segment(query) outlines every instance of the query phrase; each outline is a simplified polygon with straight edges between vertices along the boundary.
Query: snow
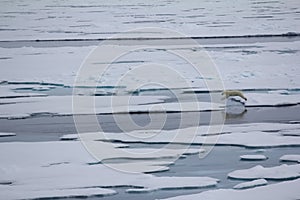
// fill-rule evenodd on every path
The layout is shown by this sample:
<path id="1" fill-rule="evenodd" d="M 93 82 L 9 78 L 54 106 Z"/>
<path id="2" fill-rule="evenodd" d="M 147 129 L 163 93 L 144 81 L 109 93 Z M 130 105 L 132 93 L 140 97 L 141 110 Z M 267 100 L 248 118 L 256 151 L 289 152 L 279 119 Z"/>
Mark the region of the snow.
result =
<path id="1" fill-rule="evenodd" d="M 281 131 L 289 130 L 291 132 L 299 132 L 299 124 L 266 123 L 255 123 L 251 124 L 229 125 L 224 125 L 222 130 L 217 125 L 206 126 L 202 126 L 195 128 L 194 127 L 175 130 L 167 130 L 157 131 L 153 130 L 155 137 L 149 137 L 149 131 L 133 131 L 129 134 L 101 133 L 89 133 L 96 139 L 107 141 L 116 141 L 128 143 L 132 142 L 136 142 L 152 144 L 154 143 L 161 144 L 175 143 L 186 144 L 203 144 L 230 145 L 259 148 L 266 147 L 275 147 L 296 146 L 300 146 L 300 138 L 295 136 L 286 136 L 280 135 Z"/>
<path id="2" fill-rule="evenodd" d="M 179 196 L 165 199 L 166 200 L 196 200 L 200 199 L 211 200 L 222 200 L 226 199 L 234 200 L 238 200 L 242 199 L 247 200 L 259 199 L 270 200 L 286 200 L 295 199 L 299 198 L 300 194 L 299 187 L 300 183 L 300 179 L 290 181 L 286 181 L 279 183 L 269 185 L 260 187 L 252 188 L 244 190 L 225 189 L 211 190 L 196 194 Z"/>
<path id="3" fill-rule="evenodd" d="M 158 177 L 156 178 L 157 182 L 153 182 L 146 187 L 148 188 L 139 188 L 127 189 L 126 191 L 131 193 L 136 192 L 150 192 L 161 189 L 181 189 L 198 188 L 213 186 L 217 185 L 216 184 L 217 179 L 206 177 L 200 177 L 196 180 L 195 177 L 185 177 L 181 178 L 171 177 Z M 183 188 L 181 183 L 179 182 L 183 180 L 186 184 Z M 200 183 L 202 182 L 203 184 Z"/>
<path id="4" fill-rule="evenodd" d="M 24 93 L 18 93 L 11 90 L 11 86 L 5 85 L 1 85 L 0 83 L 0 98 L 8 98 L 25 97 L 36 97 L 47 96 L 47 95 L 39 93 L 32 93 L 28 92 Z"/>
<path id="5" fill-rule="evenodd" d="M 16 136 L 16 133 L 0 132 L 0 137 L 5 137 Z"/>
<path id="6" fill-rule="evenodd" d="M 235 4 L 221 1 L 212 3 L 208 1 L 187 3 L 185 1 L 167 2 L 145 2 L 141 0 L 126 1 L 122 2 L 116 1 L 105 2 L 89 1 L 91 2 L 68 0 L 58 4 L 49 0 L 40 2 L 34 4 L 30 2 L 3 2 L 1 7 L 2 29 L 0 36 L 3 40 L 70 38 L 105 38 L 121 31 L 133 29 L 137 27 L 163 27 L 182 32 L 187 36 L 236 35 L 279 33 L 292 31 L 299 32 L 298 26 L 299 20 L 296 15 L 299 11 L 297 0 L 286 1 L 280 0 L 275 2 L 271 1 L 262 2 L 244 1 Z M 149 32 L 148 35 L 153 36 L 157 36 L 157 34 Z M 256 23 L 258 19 L 260 23 Z"/>
<path id="7" fill-rule="evenodd" d="M 74 189 L 76 188 L 68 189 L 64 189 L 62 190 L 58 189 L 48 190 L 26 191 L 24 187 L 24 191 L 13 190 L 11 191 L 12 186 L 0 186 L 2 191 L 6 191 L 0 195 L 3 199 L 24 199 L 24 196 L 26 199 L 30 199 L 57 198 L 80 198 L 95 197 L 99 197 L 113 195 L 117 193 L 116 191 L 110 189 L 102 188 L 84 188 Z"/>
<path id="8" fill-rule="evenodd" d="M 242 159 L 240 160 L 251 160 L 249 161 L 253 160 L 255 161 L 260 160 L 264 160 L 269 159 L 264 155 L 243 155 L 239 157 Z"/>
<path id="9" fill-rule="evenodd" d="M 175 103 L 177 102 L 163 103 L 163 100 L 168 98 L 163 96 L 78 96 L 78 101 L 84 101 L 88 102 L 84 106 L 80 106 L 80 109 L 76 109 L 76 114 L 93 114 L 94 112 L 98 114 L 119 113 L 139 113 L 172 112 L 187 112 L 224 110 L 223 104 L 204 102 L 185 102 Z M 4 93 L 6 97 L 10 95 L 20 97 L 18 98 L 7 98 L 0 99 L 0 109 L 1 111 L 0 118 L 8 118 L 12 119 L 25 118 L 31 115 L 46 113 L 56 115 L 70 115 L 74 114 L 72 106 L 72 96 L 48 96 L 40 97 L 40 94 L 18 93 L 13 92 L 10 94 Z M 271 94 L 248 93 L 250 94 L 245 94 L 249 100 L 246 102 L 246 106 L 273 106 L 292 105 L 300 103 L 300 94 L 289 95 Z M 90 103 L 95 101 L 96 110 L 92 109 Z M 28 98 L 21 98 L 24 96 L 30 95 L 36 97 Z"/>
<path id="10" fill-rule="evenodd" d="M 286 130 L 280 133 L 284 136 L 298 136 L 299 137 L 300 136 L 300 132 L 297 132 L 289 130 Z"/>
<path id="11" fill-rule="evenodd" d="M 111 165 L 97 163 L 85 149 L 79 141 L 58 141 L 54 142 L 19 142 L 1 143 L 0 148 L 0 155 L 1 159 L 0 168 L 0 183 L 6 183 L 0 185 L 0 199 L 24 199 L 39 198 L 62 197 L 83 197 L 94 196 L 111 195 L 117 193 L 112 189 L 105 189 L 108 187 L 119 187 L 124 186 L 136 189 L 137 188 L 147 191 L 166 189 L 198 188 L 216 185 L 219 180 L 207 177 L 158 177 L 153 175 L 140 173 L 128 173 L 116 170 L 115 165 L 126 165 L 130 168 L 136 164 L 125 160 L 119 159 Z M 142 170 L 149 170 L 151 166 L 157 165 L 161 168 L 170 164 L 169 162 L 165 161 L 146 160 L 138 163 L 138 167 Z M 134 151 L 140 151 L 140 153 L 146 150 L 131 149 Z M 196 152 L 191 150 L 190 153 Z"/>
<path id="12" fill-rule="evenodd" d="M 295 89 L 299 88 L 299 71 L 297 67 L 300 61 L 296 58 L 300 55 L 299 46 L 300 41 L 290 42 L 286 42 L 272 42 L 268 43 L 240 44 L 216 45 L 214 50 L 214 46 L 209 46 L 207 49 L 219 70 L 226 89 L 240 89 L 259 90 L 259 89 L 268 91 L 268 90 L 273 89 L 277 90 L 278 96 L 282 90 L 288 90 L 292 94 L 293 92 L 288 89 Z M 288 96 L 287 94 L 281 94 Z"/>
<path id="13" fill-rule="evenodd" d="M 298 58 L 300 53 L 299 48 L 299 41 L 287 41 L 285 42 L 271 42 L 252 44 L 222 44 L 205 46 L 205 49 L 209 56 L 201 57 L 201 47 L 195 45 L 189 45 L 179 42 L 175 45 L 162 42 L 158 45 L 149 45 L 148 47 L 154 48 L 153 51 L 136 51 L 128 54 L 120 58 L 110 66 L 99 82 L 99 74 L 95 74 L 95 77 L 90 77 L 93 84 L 101 87 L 116 86 L 120 77 L 125 75 L 133 82 L 140 83 L 149 89 L 159 87 L 156 85 L 147 85 L 149 79 L 154 81 L 156 76 L 161 80 L 156 82 L 167 86 L 175 84 L 186 91 L 196 90 L 204 91 L 208 90 L 206 83 L 215 82 L 217 77 L 206 77 L 203 69 L 201 68 L 201 76 L 188 62 L 162 50 L 173 51 L 186 58 L 193 58 L 194 63 L 198 64 L 209 59 L 213 61 L 218 72 L 224 84 L 225 89 L 249 89 L 254 90 L 261 89 L 265 89 L 267 93 L 261 97 L 258 93 L 253 96 L 253 101 L 251 93 L 249 103 L 254 104 L 258 101 L 262 104 L 275 104 L 282 103 L 281 99 L 289 101 L 290 97 L 294 102 L 293 92 L 289 91 L 291 89 L 300 89 L 299 80 L 300 75 L 297 68 L 300 63 Z M 0 76 L 0 81 L 8 81 L 12 83 L 36 83 L 33 89 L 42 90 L 47 88 L 39 88 L 38 83 L 60 84 L 61 87 L 65 86 L 72 87 L 74 83 L 77 73 L 89 54 L 97 46 L 81 46 L 65 47 L 44 47 L 0 48 L 0 54 L 11 59 L 0 59 L 0 63 L 3 67 Z M 154 72 L 147 72 L 148 76 L 143 78 L 137 76 L 135 69 L 137 66 L 146 65 L 153 65 L 153 62 L 157 63 L 159 59 L 159 64 L 168 66 L 183 76 L 184 81 L 175 80 L 167 76 L 159 75 Z M 96 93 L 103 94 L 112 94 L 117 91 L 100 90 Z M 99 67 L 105 67 L 107 63 L 99 61 L 93 64 Z M 135 45 L 127 46 L 124 44 L 121 48 L 130 49 Z M 257 52 L 254 54 L 244 54 L 245 51 L 252 51 Z M 135 48 L 144 48 L 146 47 L 137 43 Z M 189 85 L 191 88 L 183 88 L 182 87 Z M 133 89 L 128 86 L 127 91 Z M 275 89 L 275 91 L 267 91 L 271 89 Z M 127 84 L 131 83 L 128 79 Z M 215 88 L 221 90 L 224 88 Z M 127 85 L 120 85 L 126 87 Z M 258 99 L 254 98 L 256 95 Z"/>
<path id="14" fill-rule="evenodd" d="M 296 154 L 292 155 L 284 155 L 279 159 L 282 161 L 291 161 L 300 163 L 300 155 L 299 154 Z"/>
<path id="15" fill-rule="evenodd" d="M 250 107 L 257 106 L 276 106 L 291 105 L 295 105 L 300 103 L 300 95 L 298 94 L 289 95 L 272 93 L 265 93 L 267 94 L 259 93 L 247 93 L 249 94 L 245 94 L 248 99 L 247 103 L 246 101 L 246 106 Z"/>
<path id="16" fill-rule="evenodd" d="M 233 187 L 235 189 L 245 189 L 261 186 L 266 185 L 269 183 L 264 179 L 259 179 L 251 181 L 238 184 Z"/>
<path id="17" fill-rule="evenodd" d="M 72 100 L 72 96 L 49 96 L 47 97 L 24 98 L 4 99 L 0 99 L 0 109 L 1 111 L 0 118 L 9 118 L 21 116 L 26 116 L 35 114 L 44 114 L 65 115 L 69 115 L 73 114 Z M 78 96 L 76 100 L 86 101 L 90 102 L 91 100 L 96 102 L 96 111 L 88 104 L 76 110 L 76 114 L 93 114 L 94 112 L 99 113 L 116 113 L 134 111 L 141 111 L 148 112 L 148 109 L 152 109 L 152 105 L 143 105 L 137 106 L 140 104 L 151 104 L 163 102 L 167 97 L 161 96 L 118 96 L 114 97 L 108 96 Z M 169 110 L 180 110 L 180 106 L 169 103 Z M 208 107 L 204 106 L 205 110 Z M 190 106 L 192 110 L 194 107 Z"/>
<path id="18" fill-rule="evenodd" d="M 75 77 L 80 65 L 87 55 L 94 47 L 88 46 L 84 46 L 79 48 L 75 47 L 36 48 L 32 47 L 12 48 L 0 48 L 0 55 L 11 57 L 11 59 L 7 60 L 0 60 L 1 65 L 4 66 L 1 71 L 0 80 L 14 82 L 19 83 L 24 83 L 21 85 L 16 86 L 24 86 L 25 82 L 28 87 L 37 87 L 39 83 L 47 83 L 64 85 L 69 86 L 73 84 Z M 28 84 L 29 83 L 36 83 L 34 84 Z M 9 85 L 11 87 L 17 87 Z"/>
<path id="19" fill-rule="evenodd" d="M 249 169 L 237 170 L 229 173 L 228 176 L 229 178 L 250 180 L 254 179 L 265 178 L 263 179 L 278 180 L 285 180 L 299 178 L 300 176 L 300 166 L 299 164 L 295 165 L 289 165 L 283 164 L 283 165 L 272 167 L 264 167 L 260 165 L 258 165 Z"/>

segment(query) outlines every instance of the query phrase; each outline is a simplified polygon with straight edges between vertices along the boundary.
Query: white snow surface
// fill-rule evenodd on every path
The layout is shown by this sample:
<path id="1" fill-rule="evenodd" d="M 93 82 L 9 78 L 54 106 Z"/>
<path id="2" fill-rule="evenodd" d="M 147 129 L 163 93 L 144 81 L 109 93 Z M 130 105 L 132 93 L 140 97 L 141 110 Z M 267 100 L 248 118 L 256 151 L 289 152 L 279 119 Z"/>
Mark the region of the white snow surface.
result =
<path id="1" fill-rule="evenodd" d="M 194 56 L 193 61 L 200 67 L 202 75 L 205 68 L 200 64 L 207 59 L 211 59 L 214 63 L 224 84 L 225 89 L 277 89 L 281 91 L 289 89 L 300 89 L 299 79 L 300 75 L 298 68 L 300 62 L 298 58 L 300 54 L 299 41 L 287 41 L 285 42 L 273 42 L 250 44 L 221 44 L 204 46 L 210 57 L 207 56 L 203 58 L 198 54 L 204 49 L 196 45 L 176 44 L 170 44 L 150 45 L 153 51 L 142 50 L 133 52 L 116 60 L 117 62 L 112 63 L 99 82 L 99 74 L 95 74 L 95 77 L 90 77 L 90 81 L 94 81 L 92 85 L 103 86 L 115 86 L 120 77 L 125 75 L 129 77 L 131 70 L 138 66 L 155 63 L 164 64 L 175 70 L 184 77 L 185 81 L 183 82 L 176 80 L 177 88 L 181 88 L 185 86 L 189 85 L 197 90 L 208 90 L 206 83 L 216 81 L 218 77 L 204 77 L 200 74 L 188 63 L 182 59 L 169 53 L 162 52 L 161 49 L 165 49 L 169 51 L 175 51 L 185 58 L 187 55 Z M 0 59 L 1 68 L 0 81 L 6 81 L 24 83 L 44 83 L 61 84 L 67 86 L 73 86 L 76 77 L 81 65 L 85 62 L 89 54 L 97 46 L 63 47 L 30 47 L 0 48 L 0 55 L 7 59 Z M 174 79 L 166 77 L 166 79 L 161 78 L 159 82 L 162 85 L 167 85 L 174 84 Z M 131 80 L 144 85 L 148 81 L 133 74 L 134 76 Z M 107 63 L 99 61 L 93 64 L 103 68 Z M 131 48 L 134 44 L 130 46 L 122 45 L 123 48 Z M 157 85 L 148 86 L 146 88 L 156 88 Z M 148 75 L 148 78 L 153 80 L 155 76 Z M 135 48 L 146 48 L 137 44 Z M 278 94 L 285 95 L 288 93 L 276 92 Z M 128 86 L 128 90 L 132 89 Z"/>
<path id="2" fill-rule="evenodd" d="M 0 168 L 0 182 L 12 184 L 0 185 L 0 199 L 19 199 L 55 197 L 69 197 L 84 196 L 107 195 L 115 194 L 114 189 L 106 189 L 100 187 L 120 186 L 137 187 L 150 191 L 162 189 L 175 189 L 194 187 L 202 187 L 211 186 L 217 184 L 218 180 L 213 178 L 205 177 L 157 177 L 153 175 L 140 173 L 128 173 L 122 172 L 101 164 L 90 164 L 96 162 L 78 141 L 71 141 L 65 142 L 60 141 L 56 142 L 19 142 L 1 143 L 0 148 L 0 155 L 1 159 Z M 162 165 L 163 162 L 152 160 L 148 162 L 148 166 L 154 166 L 155 164 Z M 140 162 L 140 169 L 148 168 L 145 163 Z M 120 164 L 126 165 L 126 161 L 120 160 Z M 166 161 L 164 165 L 168 165 Z"/>
<path id="3" fill-rule="evenodd" d="M 32 114 L 42 114 L 44 113 L 62 115 L 69 115 L 73 114 L 72 96 L 49 96 L 47 97 L 24 98 L 4 99 L 0 99 L 0 108 L 1 112 L 0 117 L 4 118 L 16 116 L 24 116 Z M 137 106 L 140 104 L 160 103 L 168 97 L 160 96 L 119 96 L 115 97 L 109 96 L 79 96 L 75 97 L 83 101 L 94 100 L 95 102 L 95 110 L 90 106 L 94 106 L 87 103 L 84 108 L 83 106 L 76 110 L 76 114 L 82 114 L 105 113 L 116 113 L 134 111 L 147 111 L 152 109 L 152 105 L 143 105 Z M 175 104 L 169 106 L 171 110 L 174 109 L 180 110 L 180 106 Z M 204 106 L 205 110 L 208 106 Z M 192 110 L 194 107 L 191 107 Z"/>
<path id="4" fill-rule="evenodd" d="M 137 113 L 174 112 L 184 112 L 209 111 L 224 110 L 224 106 L 220 103 L 200 102 L 188 102 L 184 101 L 179 103 L 173 102 L 163 103 L 163 100 L 169 98 L 165 96 L 80 96 L 74 97 L 87 102 L 83 107 L 81 103 L 80 109 L 76 109 L 75 114 L 72 106 L 77 104 L 72 104 L 72 96 L 46 96 L 44 97 L 34 97 L 6 98 L 0 99 L 0 118 L 23 118 L 28 117 L 33 114 L 41 114 L 45 113 L 58 115 L 89 114 L 126 113 L 133 112 Z M 294 105 L 300 103 L 300 94 L 287 95 L 273 94 L 247 93 L 246 96 L 249 100 L 246 102 L 246 106 L 271 106 Z M 90 104 L 95 101 L 95 111 L 93 108 L 94 104 Z M 23 95 L 23 93 L 19 93 L 15 95 Z"/>
<path id="5" fill-rule="evenodd" d="M 214 110 L 223 110 L 222 104 L 203 102 L 193 102 L 171 103 L 161 103 L 169 97 L 163 96 L 92 96 L 80 96 L 74 97 L 82 102 L 84 101 L 88 102 L 83 106 L 77 107 L 75 112 L 72 107 L 77 105 L 72 103 L 72 96 L 49 96 L 47 97 L 24 98 L 4 99 L 0 99 L 0 112 L 1 110 L 0 118 L 10 118 L 14 116 L 24 116 L 32 114 L 41 114 L 45 113 L 58 115 L 89 114 L 118 113 L 141 112 L 163 112 L 167 111 L 184 112 L 205 111 Z M 95 105 L 90 103 L 95 101 Z M 93 108 L 95 106 L 95 111 Z"/>
<path id="6" fill-rule="evenodd" d="M 266 185 L 268 184 L 267 180 L 263 179 L 256 179 L 258 180 L 248 181 L 250 182 L 245 182 L 238 184 L 233 187 L 235 189 L 246 189 L 255 187 L 260 186 Z"/>
<path id="7" fill-rule="evenodd" d="M 36 3 L 17 1 L 11 2 L 9 1 L 1 3 L 1 21 L 0 25 L 2 29 L 0 36 L 3 40 L 70 38 L 99 38 L 108 37 L 115 33 L 132 29 L 139 27 L 158 27 L 169 28 L 173 30 L 182 32 L 188 36 L 235 35 L 275 33 L 290 32 L 288 31 L 300 32 L 298 15 L 299 9 L 297 0 L 261 1 L 248 1 L 234 2 L 220 1 L 211 3 L 210 1 L 198 2 L 175 1 L 169 2 L 146 2 L 141 0 L 100 2 L 96 1 L 82 1 L 69 0 L 58 3 L 48 0 Z M 150 36 L 157 36 L 157 33 L 149 33 Z"/>
<path id="8" fill-rule="evenodd" d="M 300 155 L 298 154 L 291 154 L 289 155 L 284 155 L 281 157 L 280 158 L 281 161 L 292 161 L 300 163 Z"/>
<path id="9" fill-rule="evenodd" d="M 263 123 L 252 123 L 250 124 L 224 125 L 222 131 L 215 125 L 207 126 L 201 126 L 196 129 L 194 128 L 187 128 L 176 130 L 167 130 L 157 131 L 153 130 L 153 134 L 151 131 L 133 131 L 128 134 L 100 133 L 88 133 L 96 139 L 97 138 L 104 141 L 139 142 L 146 143 L 153 144 L 151 143 L 166 144 L 170 143 L 193 144 L 207 144 L 228 145 L 232 145 L 258 148 L 267 147 L 300 146 L 300 138 L 296 136 L 284 136 L 279 133 L 282 131 L 288 130 L 291 132 L 298 132 L 300 128 L 299 124 L 264 123 Z M 156 137 L 148 137 L 152 135 Z"/>
<path id="10" fill-rule="evenodd" d="M 264 160 L 268 159 L 265 155 L 261 155 L 255 154 L 257 155 L 253 154 L 255 155 L 244 155 L 240 156 L 241 160 Z"/>
<path id="11" fill-rule="evenodd" d="M 262 178 L 266 179 L 275 180 L 286 180 L 290 179 L 299 178 L 300 176 L 300 166 L 299 164 L 293 165 L 289 165 L 283 164 L 283 165 L 272 167 L 264 167 L 260 165 L 258 165 L 249 169 L 237 170 L 229 173 L 227 177 L 238 179 L 246 179 L 250 180 Z"/>
<path id="12" fill-rule="evenodd" d="M 247 200 L 259 199 L 270 200 L 288 200 L 295 199 L 299 198 L 300 194 L 299 187 L 300 183 L 300 179 L 290 181 L 286 181 L 279 183 L 269 185 L 260 187 L 252 188 L 244 190 L 224 189 L 213 190 L 207 191 L 201 193 L 189 195 L 185 195 L 164 199 L 167 200 L 197 200 L 201 199 L 210 200 L 242 200 L 240 199 Z"/>

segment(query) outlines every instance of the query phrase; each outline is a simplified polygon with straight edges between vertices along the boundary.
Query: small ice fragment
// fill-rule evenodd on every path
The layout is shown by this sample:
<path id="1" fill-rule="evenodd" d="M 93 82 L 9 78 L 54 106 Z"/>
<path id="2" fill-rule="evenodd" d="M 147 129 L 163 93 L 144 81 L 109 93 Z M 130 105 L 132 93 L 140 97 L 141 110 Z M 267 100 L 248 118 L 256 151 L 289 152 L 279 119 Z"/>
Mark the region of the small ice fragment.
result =
<path id="1" fill-rule="evenodd" d="M 292 154 L 288 155 L 283 155 L 280 159 L 280 161 L 289 161 L 296 162 L 300 163 L 300 154 Z"/>
<path id="2" fill-rule="evenodd" d="M 245 182 L 238 184 L 233 187 L 235 189 L 246 189 L 255 187 L 260 186 L 267 185 L 268 181 L 267 183 L 267 180 L 263 179 L 256 179 L 258 180 L 248 181 L 250 182 Z"/>
<path id="3" fill-rule="evenodd" d="M 16 133 L 4 132 L 0 132 L 0 137 L 7 137 L 16 136 Z"/>
<path id="4" fill-rule="evenodd" d="M 268 159 L 266 156 L 262 155 L 244 155 L 240 156 L 240 159 L 243 160 L 252 160 L 253 161 L 264 160 Z"/>

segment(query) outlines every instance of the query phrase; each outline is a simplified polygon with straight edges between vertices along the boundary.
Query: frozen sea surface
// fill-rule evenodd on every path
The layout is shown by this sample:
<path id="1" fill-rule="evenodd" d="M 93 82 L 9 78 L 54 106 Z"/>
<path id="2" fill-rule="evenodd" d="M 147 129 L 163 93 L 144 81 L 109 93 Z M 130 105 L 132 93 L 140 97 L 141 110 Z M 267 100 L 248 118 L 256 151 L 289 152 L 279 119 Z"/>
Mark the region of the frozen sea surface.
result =
<path id="1" fill-rule="evenodd" d="M 48 0 L 36 2 L 16 0 L 0 2 L 0 161 L 0 199 L 80 198 L 117 200 L 122 199 L 143 199 L 148 200 L 168 198 L 181 199 L 277 199 L 299 199 L 299 111 L 300 79 L 300 9 L 298 0 L 248 0 L 236 2 L 222 1 L 162 1 L 146 2 L 138 0 L 101 2 L 92 0 L 86 1 L 65 0 L 57 2 Z M 110 66 L 101 77 L 96 73 L 74 86 L 79 69 L 99 43 L 108 41 L 107 49 L 137 49 L 113 61 L 100 59 L 90 63 L 94 69 Z M 74 114 L 80 115 L 85 128 L 93 127 L 89 117 L 95 112 L 96 118 L 103 128 L 102 132 L 91 131 L 78 135 L 72 118 Z M 184 79 L 172 79 L 166 71 L 144 70 L 143 74 L 131 73 L 140 66 L 152 66 L 154 62 L 180 73 Z M 221 92 L 224 88 L 241 90 L 247 98 L 246 103 L 237 97 L 221 102 Z M 81 144 L 87 140 L 96 147 L 107 148 L 91 156 Z M 96 107 L 84 106 L 74 113 L 72 93 L 79 101 L 92 103 Z M 227 123 L 222 129 L 218 129 L 219 123 L 207 127 L 213 114 Z M 193 58 L 193 63 L 203 67 L 200 74 L 182 57 Z M 218 76 L 207 76 L 207 63 L 213 64 Z M 208 88 L 209 83 L 223 81 L 222 87 Z M 134 174 L 120 172 L 114 169 L 135 170 Z M 160 27 L 176 31 L 171 34 L 162 34 L 165 30 Z M 193 123 L 199 113 L 202 118 L 198 123 Z M 128 82 L 117 81 L 124 76 L 129 78 Z M 196 43 L 191 44 L 187 37 L 193 37 Z M 177 38 L 176 30 L 182 33 L 181 38 Z M 135 29 L 155 26 L 156 29 Z M 159 84 L 144 84 L 151 82 L 159 80 Z M 129 122 L 134 121 L 139 126 L 132 126 Z M 115 116 L 122 116 L 117 124 Z M 114 97 L 116 105 L 110 105 Z M 109 57 L 113 53 L 104 51 Z M 135 89 L 136 84 L 144 86 Z M 114 40 L 104 40 L 114 36 Z M 176 52 L 178 56 L 168 52 Z M 159 126 L 165 121 L 164 127 Z M 125 131 L 119 125 L 126 127 Z"/>
<path id="2" fill-rule="evenodd" d="M 203 1 L 199 2 L 189 1 L 163 1 L 145 2 L 140 0 L 99 2 L 100 1 L 78 1 L 70 0 L 58 2 L 48 0 L 39 2 L 7 1 L 1 2 L 0 17 L 1 17 L 0 30 L 0 34 L 1 40 L 47 39 L 68 38 L 106 38 L 123 31 L 140 27 L 162 27 L 181 32 L 189 36 L 243 35 L 254 34 L 273 34 L 291 32 L 300 32 L 299 25 L 299 2 L 295 0 L 283 1 L 285 0 L 271 1 L 263 0 L 231 2 L 225 1 Z M 150 33 L 148 34 L 157 37 L 158 33 Z"/>

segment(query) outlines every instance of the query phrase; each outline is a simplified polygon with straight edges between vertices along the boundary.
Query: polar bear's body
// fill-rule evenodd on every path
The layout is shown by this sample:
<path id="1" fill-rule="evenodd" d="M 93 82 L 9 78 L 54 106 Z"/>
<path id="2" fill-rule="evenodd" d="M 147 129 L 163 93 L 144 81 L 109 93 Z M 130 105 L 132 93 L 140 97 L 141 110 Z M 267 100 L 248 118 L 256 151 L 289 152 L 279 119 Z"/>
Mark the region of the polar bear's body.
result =
<path id="1" fill-rule="evenodd" d="M 245 100 L 246 102 L 247 100 L 247 99 L 243 94 L 242 92 L 235 90 L 226 90 L 222 92 L 222 95 L 225 95 L 225 97 L 223 97 L 223 99 L 228 98 L 232 96 L 232 97 L 234 96 L 238 96 Z"/>

